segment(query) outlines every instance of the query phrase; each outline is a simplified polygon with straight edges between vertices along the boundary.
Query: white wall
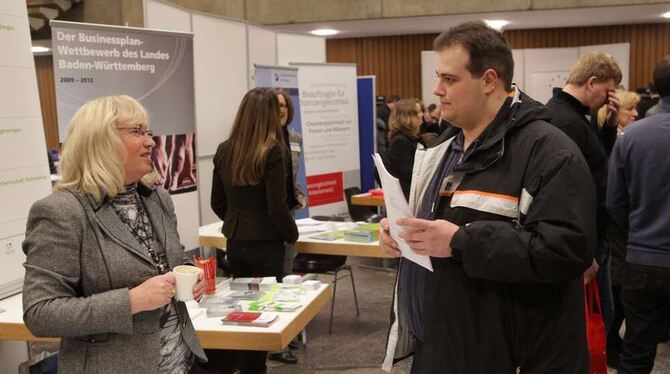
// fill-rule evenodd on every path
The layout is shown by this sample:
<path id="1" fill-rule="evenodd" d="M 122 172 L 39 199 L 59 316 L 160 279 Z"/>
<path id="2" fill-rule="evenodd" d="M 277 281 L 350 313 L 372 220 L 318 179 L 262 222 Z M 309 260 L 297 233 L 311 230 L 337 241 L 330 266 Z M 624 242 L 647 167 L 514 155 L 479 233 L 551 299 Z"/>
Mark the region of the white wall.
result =
<path id="1" fill-rule="evenodd" d="M 277 64 L 283 66 L 287 66 L 291 63 L 326 63 L 326 43 L 324 38 L 315 36 L 285 33 L 277 33 Z"/>
<path id="2" fill-rule="evenodd" d="M 192 31 L 195 35 L 194 46 L 194 64 L 198 151 L 198 169 L 201 224 L 215 223 L 218 219 L 210 207 L 210 200 L 212 180 L 212 158 L 219 144 L 228 137 L 240 101 L 248 89 L 247 32 L 245 23 L 204 15 L 192 14 Z"/>
<path id="3" fill-rule="evenodd" d="M 433 93 L 433 89 L 436 83 L 436 76 L 437 54 L 435 51 L 421 51 L 421 66 L 422 100 L 425 106 L 432 104 L 430 103 L 438 104 L 438 98 Z"/>
<path id="4" fill-rule="evenodd" d="M 191 32 L 191 26 L 190 13 L 186 11 L 168 4 L 153 0 L 145 0 L 144 6 L 145 28 L 186 32 Z"/>
<path id="5" fill-rule="evenodd" d="M 265 29 L 254 25 L 247 25 L 248 47 L 248 61 L 249 83 L 249 88 L 254 87 L 254 64 L 261 65 L 273 66 L 277 65 L 277 36 L 274 31 Z"/>

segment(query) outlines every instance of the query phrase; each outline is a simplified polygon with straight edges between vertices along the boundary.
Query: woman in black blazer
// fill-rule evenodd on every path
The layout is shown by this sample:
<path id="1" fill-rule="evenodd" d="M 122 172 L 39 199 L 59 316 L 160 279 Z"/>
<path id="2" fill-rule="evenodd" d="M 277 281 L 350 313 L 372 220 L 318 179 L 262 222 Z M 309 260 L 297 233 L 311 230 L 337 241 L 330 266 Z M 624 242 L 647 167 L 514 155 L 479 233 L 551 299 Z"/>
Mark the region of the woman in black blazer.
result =
<path id="1" fill-rule="evenodd" d="M 273 276 L 280 280 L 282 276 L 285 243 L 294 243 L 298 238 L 297 227 L 287 205 L 287 193 L 285 157 L 290 157 L 284 142 L 279 115 L 280 111 L 279 102 L 274 91 L 266 88 L 255 88 L 247 93 L 240 104 L 229 139 L 219 145 L 215 156 L 211 200 L 211 208 L 223 222 L 223 233 L 227 239 L 227 253 L 231 274 L 236 277 L 250 277 Z M 245 373 L 265 373 L 266 352 L 250 352 L 241 355 L 237 366 L 243 365 Z M 231 358 L 227 357 L 224 361 L 231 364 Z"/>
<path id="2" fill-rule="evenodd" d="M 390 140 L 384 161 L 389 173 L 399 179 L 402 190 L 406 198 L 409 198 L 414 159 L 414 155 L 419 141 L 419 135 L 421 123 L 423 118 L 420 103 L 414 99 L 404 99 L 397 102 L 395 108 L 389 118 L 389 126 L 390 130 L 389 134 Z"/>

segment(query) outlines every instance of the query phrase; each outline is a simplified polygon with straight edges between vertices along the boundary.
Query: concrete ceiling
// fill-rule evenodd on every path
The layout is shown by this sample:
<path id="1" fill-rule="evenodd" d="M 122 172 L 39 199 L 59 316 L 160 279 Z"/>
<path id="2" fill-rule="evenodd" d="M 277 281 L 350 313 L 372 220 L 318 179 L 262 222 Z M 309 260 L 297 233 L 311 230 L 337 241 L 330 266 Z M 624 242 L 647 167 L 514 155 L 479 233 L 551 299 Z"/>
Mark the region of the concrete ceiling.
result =
<path id="1" fill-rule="evenodd" d="M 453 25 L 466 21 L 480 19 L 503 19 L 511 22 L 503 29 L 525 29 L 611 25 L 622 24 L 651 23 L 670 22 L 660 15 L 670 11 L 670 2 L 663 4 L 582 8 L 483 13 L 451 15 L 375 19 L 346 21 L 336 21 L 278 25 L 271 26 L 276 30 L 288 32 L 307 33 L 311 30 L 323 28 L 332 28 L 338 30 L 339 34 L 326 38 L 346 38 L 372 36 L 438 33 Z"/>

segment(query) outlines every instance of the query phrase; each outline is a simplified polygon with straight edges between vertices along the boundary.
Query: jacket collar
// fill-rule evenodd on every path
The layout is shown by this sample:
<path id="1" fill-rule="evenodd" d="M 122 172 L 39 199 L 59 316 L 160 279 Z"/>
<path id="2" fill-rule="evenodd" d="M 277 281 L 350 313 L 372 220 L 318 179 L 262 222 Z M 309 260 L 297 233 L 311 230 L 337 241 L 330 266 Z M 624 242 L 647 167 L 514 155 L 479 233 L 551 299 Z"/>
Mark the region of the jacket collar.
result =
<path id="1" fill-rule="evenodd" d="M 95 221 L 106 234 L 110 238 L 119 245 L 153 265 L 155 264 L 141 243 L 134 237 L 132 233 L 115 212 L 110 202 L 111 198 L 105 195 L 101 201 L 97 202 L 93 196 L 89 194 L 85 194 L 86 199 L 93 210 Z M 137 188 L 138 193 L 149 216 L 156 240 L 167 250 L 167 243 L 164 210 L 161 202 L 155 187 L 146 186 L 140 183 Z"/>
<path id="2" fill-rule="evenodd" d="M 487 168 L 503 156 L 505 151 L 505 137 L 509 132 L 521 127 L 535 120 L 549 120 L 550 116 L 545 106 L 526 95 L 515 86 L 513 86 L 514 93 L 507 98 L 492 121 L 482 133 L 476 141 L 466 153 L 463 158 L 463 162 L 455 168 L 455 171 L 474 172 Z M 459 133 L 460 129 L 451 126 L 441 135 L 448 139 Z"/>
<path id="3" fill-rule="evenodd" d="M 590 108 L 584 105 L 576 98 L 568 93 L 564 91 L 559 91 L 556 97 L 556 99 L 561 101 L 567 104 L 573 108 L 577 112 L 584 116 L 590 114 Z"/>

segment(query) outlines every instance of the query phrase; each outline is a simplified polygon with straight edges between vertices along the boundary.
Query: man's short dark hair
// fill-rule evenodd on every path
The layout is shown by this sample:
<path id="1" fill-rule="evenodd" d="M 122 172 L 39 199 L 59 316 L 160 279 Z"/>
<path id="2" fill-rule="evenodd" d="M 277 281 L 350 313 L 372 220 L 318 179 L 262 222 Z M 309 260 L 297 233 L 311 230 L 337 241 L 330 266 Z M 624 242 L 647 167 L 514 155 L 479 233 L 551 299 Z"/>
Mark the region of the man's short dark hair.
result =
<path id="1" fill-rule="evenodd" d="M 400 96 L 396 94 L 393 94 L 386 97 L 385 101 L 387 104 L 396 102 L 400 100 Z"/>
<path id="2" fill-rule="evenodd" d="M 670 55 L 666 55 L 656 66 L 654 71 L 653 78 L 653 82 L 656 89 L 660 97 L 665 97 L 670 96 Z"/>
<path id="3" fill-rule="evenodd" d="M 483 21 L 474 21 L 464 23 L 449 29 L 438 36 L 433 43 L 433 48 L 437 53 L 447 48 L 458 45 L 465 49 L 469 54 L 470 60 L 467 68 L 473 76 L 480 77 L 489 69 L 493 69 L 504 84 L 505 90 L 509 91 L 511 88 L 514 70 L 514 63 L 510 46 L 502 34 L 484 23 Z"/>

